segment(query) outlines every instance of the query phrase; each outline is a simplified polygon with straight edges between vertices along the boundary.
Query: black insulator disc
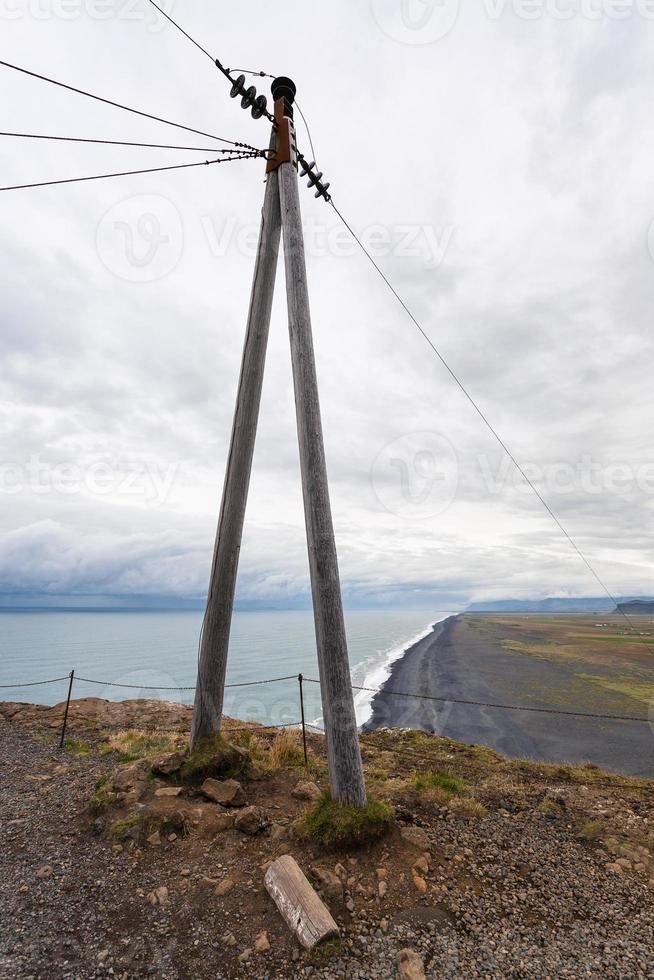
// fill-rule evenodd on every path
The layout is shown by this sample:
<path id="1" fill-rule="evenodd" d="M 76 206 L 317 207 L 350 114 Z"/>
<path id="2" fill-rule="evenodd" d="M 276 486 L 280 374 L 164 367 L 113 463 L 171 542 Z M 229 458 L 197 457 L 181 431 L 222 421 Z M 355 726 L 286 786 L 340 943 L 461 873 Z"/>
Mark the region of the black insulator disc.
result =
<path id="1" fill-rule="evenodd" d="M 233 84 L 229 94 L 233 98 L 235 98 L 243 93 L 245 80 L 245 75 L 241 74 Z"/>
<path id="2" fill-rule="evenodd" d="M 241 102 L 241 106 L 244 110 L 248 108 L 254 103 L 256 96 L 256 88 L 251 85 L 243 95 Z"/>
<path id="3" fill-rule="evenodd" d="M 260 95 L 255 100 L 251 110 L 252 118 L 259 119 L 265 114 L 267 107 L 267 101 L 266 96 Z"/>

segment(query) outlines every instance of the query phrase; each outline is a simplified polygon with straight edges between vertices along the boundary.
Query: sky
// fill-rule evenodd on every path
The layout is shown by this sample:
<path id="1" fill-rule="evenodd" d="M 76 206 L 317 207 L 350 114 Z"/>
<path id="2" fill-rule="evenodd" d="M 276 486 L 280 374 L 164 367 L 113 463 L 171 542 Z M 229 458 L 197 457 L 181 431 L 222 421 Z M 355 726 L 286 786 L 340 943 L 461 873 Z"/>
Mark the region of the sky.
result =
<path id="1" fill-rule="evenodd" d="M 292 76 L 333 199 L 613 595 L 653 593 L 652 310 L 654 306 L 654 116 L 654 3 L 647 0 L 382 0 L 222 4 L 169 0 L 166 9 L 224 65 Z M 0 241 L 0 591 L 5 597 L 100 596 L 202 597 L 206 590 L 232 419 L 264 187 L 263 162 L 249 159 L 224 165 L 1 193 L 3 217 Z M 327 204 L 302 187 L 309 285 L 332 507 L 344 596 L 349 604 L 459 608 L 474 600 L 603 594 L 596 581 Z M 269 124 L 242 111 L 216 67 L 143 0 L 0 0 L 0 59 L 208 133 L 265 147 Z M 283 274 L 280 263 L 238 584 L 239 602 L 284 605 L 307 601 L 308 575 Z M 212 147 L 215 142 L 103 105 L 0 66 L 2 131 Z M 0 137 L 1 186 L 205 160 L 209 152 L 84 145 Z M 297 117 L 298 145 L 311 158 L 306 129 Z M 267 78 L 253 81 L 268 96 Z"/>

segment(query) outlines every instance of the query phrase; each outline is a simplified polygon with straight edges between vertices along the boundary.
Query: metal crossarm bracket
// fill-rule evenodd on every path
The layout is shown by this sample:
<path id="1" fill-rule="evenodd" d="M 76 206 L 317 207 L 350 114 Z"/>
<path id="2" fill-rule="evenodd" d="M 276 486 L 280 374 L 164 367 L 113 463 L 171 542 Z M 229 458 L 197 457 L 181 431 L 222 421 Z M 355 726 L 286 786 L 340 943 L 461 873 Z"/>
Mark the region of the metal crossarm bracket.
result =
<path id="1" fill-rule="evenodd" d="M 283 96 L 274 102 L 275 114 L 275 123 L 271 141 L 271 148 L 266 169 L 267 174 L 279 168 L 282 163 L 291 162 L 297 169 L 297 149 L 295 129 L 292 119 L 286 115 L 286 100 Z"/>

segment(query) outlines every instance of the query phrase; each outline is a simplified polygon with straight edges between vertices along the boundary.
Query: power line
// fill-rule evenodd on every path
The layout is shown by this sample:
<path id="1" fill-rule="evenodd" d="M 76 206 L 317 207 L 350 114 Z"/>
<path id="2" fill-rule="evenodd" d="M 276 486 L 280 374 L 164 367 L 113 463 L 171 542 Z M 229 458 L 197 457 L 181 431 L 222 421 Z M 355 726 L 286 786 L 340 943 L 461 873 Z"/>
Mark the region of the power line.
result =
<path id="1" fill-rule="evenodd" d="M 40 140 L 46 140 L 92 144 L 123 146 L 149 148 L 182 150 L 198 152 L 231 154 L 240 152 L 239 150 L 227 148 L 205 147 L 196 147 L 180 145 L 160 144 L 85 138 L 25 133 L 0 132 L 0 137 L 9 137 Z"/>
<path id="2" fill-rule="evenodd" d="M 227 68 L 222 65 L 219 60 L 214 58 L 208 50 L 194 38 L 175 20 L 153 0 L 147 0 L 151 5 L 198 49 L 216 65 L 231 82 L 230 72 L 239 73 L 264 78 L 275 79 L 275 75 L 262 70 L 254 70 L 238 68 Z M 306 130 L 314 161 L 318 162 L 309 126 L 305 116 L 296 97 L 295 104 L 302 119 Z M 266 111 L 265 116 L 273 122 L 274 117 Z"/>
<path id="3" fill-rule="evenodd" d="M 145 174 L 184 169 L 234 161 L 240 159 L 256 158 L 257 154 L 245 154 L 241 157 L 230 157 L 223 159 L 210 160 L 199 162 L 144 169 L 131 171 L 71 178 L 59 180 L 39 182 L 10 186 L 0 187 L 0 192 L 13 190 L 34 188 L 88 181 L 108 179 L 114 177 Z"/>
<path id="4" fill-rule="evenodd" d="M 233 71 L 256 76 L 274 78 L 275 76 L 263 71 L 258 71 L 234 68 L 224 68 L 212 54 L 199 42 L 193 37 L 173 18 L 161 7 L 153 0 L 147 1 L 171 24 L 182 34 L 216 66 L 226 73 Z"/>
<path id="5" fill-rule="evenodd" d="M 153 0 L 148 0 L 149 3 L 199 50 L 216 65 L 216 60 L 212 54 L 199 42 L 193 37 L 161 7 Z M 225 69 L 228 72 L 232 71 L 262 77 L 274 78 L 275 76 L 263 71 L 258 71 L 239 68 Z"/>
<path id="6" fill-rule="evenodd" d="M 318 162 L 309 126 L 306 118 L 296 97 L 295 104 L 302 119 L 304 124 L 312 153 L 313 159 L 315 162 L 318 169 Z"/>
<path id="7" fill-rule="evenodd" d="M 444 367 L 516 468 L 526 483 L 534 493 L 564 536 L 591 573 L 610 600 L 614 603 L 632 631 L 637 632 L 636 628 L 626 613 L 620 609 L 617 601 L 589 560 L 563 525 L 546 500 L 530 478 L 472 395 L 441 353 L 383 271 L 332 200 L 330 198 L 329 202 L 337 215 L 397 300 Z"/>
<path id="8" fill-rule="evenodd" d="M 31 71 L 7 62 L 0 60 L 0 65 L 14 70 L 65 89 L 134 114 L 156 121 L 214 140 L 249 150 L 256 150 L 256 148 L 247 144 L 234 141 L 181 124 L 157 116 L 93 94 L 89 92 Z"/>
<path id="9" fill-rule="evenodd" d="M 189 34 L 164 10 L 153 0 L 148 0 L 153 7 L 180 32 L 199 50 L 215 64 L 215 58 L 202 45 Z"/>
<path id="10" fill-rule="evenodd" d="M 335 212 L 412 321 L 423 337 L 518 471 L 539 500 L 566 539 L 608 597 L 616 606 L 633 632 L 637 632 L 635 626 L 625 612 L 620 609 L 616 598 L 607 587 L 597 571 L 564 526 L 481 408 L 433 342 L 385 274 L 335 204 L 329 195 L 324 194 L 325 198 L 332 206 Z M 212 60 L 229 77 L 230 69 L 225 68 L 198 42 L 191 36 L 153 0 L 147 0 L 155 8 L 206 56 Z M 309 125 L 296 99 L 297 108 L 304 123 L 315 162 L 316 156 Z M 266 72 L 235 69 L 234 70 L 262 77 L 275 77 Z"/>
<path id="11" fill-rule="evenodd" d="M 153 0 L 147 1 L 171 24 L 213 63 L 231 83 L 233 87 L 231 93 L 234 98 L 238 93 L 243 96 L 242 108 L 251 108 L 254 118 L 266 117 L 269 121 L 274 122 L 274 117 L 267 109 L 265 96 L 260 96 L 256 102 L 261 104 L 257 106 L 255 102 L 256 90 L 252 86 L 252 92 L 248 93 L 243 89 L 239 90 L 238 82 L 231 77 L 231 69 L 224 67 L 218 58 L 214 58 L 207 49 L 194 38 L 175 20 Z M 243 74 L 257 75 L 261 77 L 273 77 L 262 71 L 241 70 Z M 236 72 L 240 69 L 232 69 Z"/>

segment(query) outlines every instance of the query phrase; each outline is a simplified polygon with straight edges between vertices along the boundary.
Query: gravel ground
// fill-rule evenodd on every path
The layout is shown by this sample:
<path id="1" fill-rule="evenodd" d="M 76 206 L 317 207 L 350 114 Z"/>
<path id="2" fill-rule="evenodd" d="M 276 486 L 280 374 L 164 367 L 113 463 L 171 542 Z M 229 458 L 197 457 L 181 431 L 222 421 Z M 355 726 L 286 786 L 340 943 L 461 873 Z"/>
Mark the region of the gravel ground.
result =
<path id="1" fill-rule="evenodd" d="M 409 884 L 400 903 L 356 898 L 354 914 L 340 920 L 346 923 L 342 950 L 325 963 L 296 949 L 258 882 L 228 920 L 217 904 L 196 902 L 176 884 L 199 869 L 183 867 L 190 854 L 181 847 L 142 855 L 93 836 L 83 821 L 84 808 L 98 777 L 107 770 L 106 758 L 59 756 L 50 743 L 0 721 L 3 767 L 0 795 L 0 846 L 3 852 L 0 885 L 0 977 L 4 980 L 117 977 L 123 980 L 152 976 L 170 980 L 244 977 L 257 978 L 319 977 L 358 980 L 395 977 L 398 951 L 409 946 L 421 956 L 428 978 L 621 978 L 654 978 L 654 922 L 652 892 L 646 879 L 606 870 L 607 855 L 595 845 L 581 840 L 564 820 L 549 821 L 533 811 L 513 815 L 501 810 L 474 822 L 452 819 L 436 811 L 422 825 L 433 844 L 428 894 L 412 896 L 411 859 L 403 855 Z M 399 892 L 396 848 L 359 858 L 359 872 L 374 876 L 379 858 L 389 857 L 388 899 Z M 236 955 L 263 922 L 273 949 L 240 963 Z M 162 884 L 162 876 L 171 886 L 171 906 L 154 908 L 144 897 Z M 249 841 L 235 843 L 229 860 L 244 862 L 246 849 L 256 847 Z M 217 857 L 205 854 L 204 874 L 213 869 Z M 267 845 L 259 839 L 256 862 Z M 234 934 L 234 944 L 225 941 L 226 928 Z"/>

